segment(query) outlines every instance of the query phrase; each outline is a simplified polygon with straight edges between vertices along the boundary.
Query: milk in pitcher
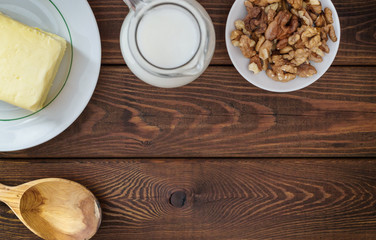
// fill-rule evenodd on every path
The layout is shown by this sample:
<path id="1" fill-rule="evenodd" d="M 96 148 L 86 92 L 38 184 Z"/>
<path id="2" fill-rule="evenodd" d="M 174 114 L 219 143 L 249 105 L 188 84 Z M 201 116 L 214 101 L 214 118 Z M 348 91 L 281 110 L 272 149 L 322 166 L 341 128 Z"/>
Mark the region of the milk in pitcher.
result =
<path id="1" fill-rule="evenodd" d="M 200 28 L 197 21 L 193 15 L 183 7 L 171 4 L 164 4 L 156 7 L 151 10 L 140 20 L 137 31 L 137 44 L 142 56 L 151 64 L 159 68 L 170 69 L 177 68 L 184 65 L 191 60 L 196 53 L 200 44 Z"/>

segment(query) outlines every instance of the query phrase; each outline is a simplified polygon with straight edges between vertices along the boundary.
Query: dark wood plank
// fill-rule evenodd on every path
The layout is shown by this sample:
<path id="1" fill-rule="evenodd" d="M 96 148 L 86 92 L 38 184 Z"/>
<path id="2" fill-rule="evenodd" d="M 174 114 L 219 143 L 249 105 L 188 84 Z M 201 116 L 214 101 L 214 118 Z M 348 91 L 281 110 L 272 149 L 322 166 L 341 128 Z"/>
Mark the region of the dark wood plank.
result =
<path id="1" fill-rule="evenodd" d="M 10 185 L 17 185 L 27 181 L 42 177 L 62 177 L 77 181 L 85 185 L 97 195 L 103 208 L 103 222 L 95 239 L 102 240 L 123 239 L 204 239 L 208 240 L 235 239 L 278 239 L 291 240 L 310 239 L 367 240 L 376 239 L 376 166 L 374 160 L 301 159 L 289 160 L 225 160 L 168 160 L 157 159 L 148 161 L 140 160 L 95 160 L 74 160 L 0 161 L 0 182 Z M 4 204 L 0 204 L 0 239 L 37 239 L 15 217 Z M 170 204 L 170 196 L 178 192 L 186 194 L 183 207 L 176 207 Z"/>
<path id="2" fill-rule="evenodd" d="M 233 67 L 210 67 L 203 76 L 190 85 L 176 89 L 161 89 L 149 86 L 139 80 L 125 67 L 115 67 L 103 66 L 97 89 L 89 105 L 81 117 L 65 132 L 50 142 L 29 150 L 12 153 L 0 153 L 0 157 L 151 157 L 234 157 L 323 157 L 376 156 L 376 68 L 353 68 L 333 67 L 318 81 L 306 89 L 291 93 L 280 94 L 267 92 L 256 88 L 241 77 Z"/>
<path id="3" fill-rule="evenodd" d="M 374 13 L 376 12 L 376 0 L 361 1 L 363 2 L 348 0 L 333 0 L 339 15 L 342 28 L 342 38 L 340 50 L 334 65 L 376 65 L 376 18 Z M 120 28 L 128 10 L 122 0 L 88 0 L 96 16 L 101 33 L 103 49 L 103 64 L 125 64 L 121 55 L 119 41 Z M 215 55 L 212 63 L 230 65 L 231 63 L 226 51 L 225 42 L 225 26 L 228 13 L 234 1 L 226 0 L 200 0 L 199 2 L 205 7 L 212 18 L 215 26 L 217 37 L 217 43 Z"/>

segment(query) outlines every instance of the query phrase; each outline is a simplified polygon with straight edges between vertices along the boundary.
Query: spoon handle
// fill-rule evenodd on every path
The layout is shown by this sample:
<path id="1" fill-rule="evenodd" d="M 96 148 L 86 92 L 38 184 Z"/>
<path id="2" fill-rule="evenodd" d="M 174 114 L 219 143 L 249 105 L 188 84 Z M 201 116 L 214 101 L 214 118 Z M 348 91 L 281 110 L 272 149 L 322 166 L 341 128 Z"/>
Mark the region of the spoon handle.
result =
<path id="1" fill-rule="evenodd" d="M 19 206 L 20 199 L 22 195 L 22 191 L 14 187 L 10 187 L 2 184 L 0 184 L 0 201 L 6 204 L 13 209 L 13 211 L 17 210 Z"/>
<path id="2" fill-rule="evenodd" d="M 0 201 L 4 202 L 5 203 L 6 203 L 8 199 L 10 194 L 9 193 L 9 187 L 4 185 L 0 183 Z"/>

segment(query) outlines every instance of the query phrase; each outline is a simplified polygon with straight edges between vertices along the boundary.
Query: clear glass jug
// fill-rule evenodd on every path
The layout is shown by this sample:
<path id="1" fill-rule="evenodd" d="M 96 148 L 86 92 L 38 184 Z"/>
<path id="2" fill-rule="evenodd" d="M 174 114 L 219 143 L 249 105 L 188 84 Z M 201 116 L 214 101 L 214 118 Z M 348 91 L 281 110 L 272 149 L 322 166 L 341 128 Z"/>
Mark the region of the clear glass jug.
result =
<path id="1" fill-rule="evenodd" d="M 197 79 L 207 68 L 214 54 L 216 37 L 213 24 L 210 17 L 202 6 L 194 0 L 124 0 L 131 10 L 124 21 L 121 31 L 120 38 L 120 43 L 123 56 L 126 63 L 130 69 L 138 78 L 151 85 L 164 88 L 171 88 L 183 86 Z"/>

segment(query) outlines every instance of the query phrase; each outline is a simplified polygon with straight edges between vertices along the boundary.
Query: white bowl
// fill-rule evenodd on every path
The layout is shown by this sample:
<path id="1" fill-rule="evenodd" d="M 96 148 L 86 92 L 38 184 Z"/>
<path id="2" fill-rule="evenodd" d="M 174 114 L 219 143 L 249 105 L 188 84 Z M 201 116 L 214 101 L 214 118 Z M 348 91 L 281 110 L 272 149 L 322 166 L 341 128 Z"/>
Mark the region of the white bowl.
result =
<path id="1" fill-rule="evenodd" d="M 242 19 L 248 14 L 244 5 L 244 0 L 236 0 L 231 8 L 226 25 L 226 44 L 228 53 L 232 62 L 239 73 L 247 80 L 254 85 L 262 89 L 274 92 L 289 92 L 298 90 L 306 87 L 310 85 L 320 78 L 329 68 L 333 62 L 335 58 L 339 48 L 340 39 L 341 35 L 339 18 L 336 10 L 333 4 L 330 0 L 320 0 L 322 4 L 323 8 L 327 7 L 332 10 L 334 23 L 333 25 L 338 39 L 335 43 L 329 39 L 327 43 L 330 49 L 330 53 L 325 55 L 323 58 L 323 62 L 319 63 L 310 62 L 316 68 L 318 73 L 312 77 L 306 78 L 297 77 L 297 78 L 289 82 L 285 83 L 275 81 L 269 78 L 264 71 L 263 71 L 256 75 L 252 72 L 248 70 L 249 60 L 243 56 L 239 48 L 232 45 L 230 38 L 231 32 L 235 29 L 234 22 L 239 19 Z"/>

